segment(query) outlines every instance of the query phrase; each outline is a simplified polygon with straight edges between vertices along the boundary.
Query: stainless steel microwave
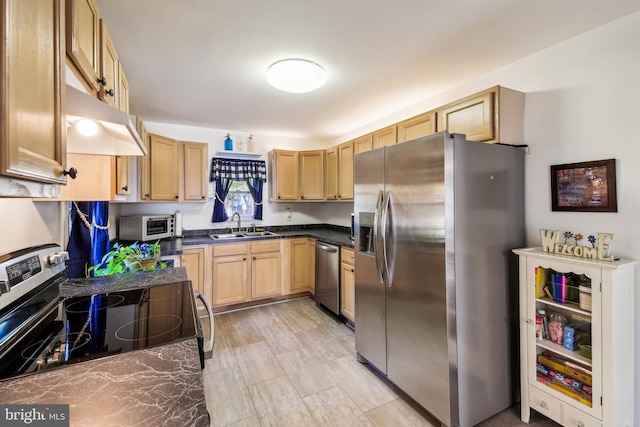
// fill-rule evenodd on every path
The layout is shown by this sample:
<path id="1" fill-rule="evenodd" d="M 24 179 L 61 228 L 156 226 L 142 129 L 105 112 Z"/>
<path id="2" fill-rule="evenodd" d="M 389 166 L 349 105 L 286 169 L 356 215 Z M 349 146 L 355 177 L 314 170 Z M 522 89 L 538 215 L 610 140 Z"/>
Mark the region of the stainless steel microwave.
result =
<path id="1" fill-rule="evenodd" d="M 125 240 L 146 241 L 174 237 L 175 233 L 175 221 L 173 215 L 138 215 L 132 216 L 119 217 L 119 240 Z"/>

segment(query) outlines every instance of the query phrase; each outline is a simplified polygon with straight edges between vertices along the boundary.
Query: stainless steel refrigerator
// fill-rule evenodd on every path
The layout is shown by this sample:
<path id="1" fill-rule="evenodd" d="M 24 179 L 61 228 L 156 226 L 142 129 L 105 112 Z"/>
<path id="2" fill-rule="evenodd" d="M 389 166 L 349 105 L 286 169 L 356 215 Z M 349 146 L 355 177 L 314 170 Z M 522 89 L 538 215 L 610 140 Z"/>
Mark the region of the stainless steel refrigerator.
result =
<path id="1" fill-rule="evenodd" d="M 510 249 L 524 246 L 524 154 L 521 148 L 465 141 L 464 135 L 440 133 L 355 155 L 355 184 L 356 316 L 355 337 L 358 360 L 372 365 L 446 426 L 471 427 L 516 402 L 518 386 L 517 284 L 509 285 Z"/>

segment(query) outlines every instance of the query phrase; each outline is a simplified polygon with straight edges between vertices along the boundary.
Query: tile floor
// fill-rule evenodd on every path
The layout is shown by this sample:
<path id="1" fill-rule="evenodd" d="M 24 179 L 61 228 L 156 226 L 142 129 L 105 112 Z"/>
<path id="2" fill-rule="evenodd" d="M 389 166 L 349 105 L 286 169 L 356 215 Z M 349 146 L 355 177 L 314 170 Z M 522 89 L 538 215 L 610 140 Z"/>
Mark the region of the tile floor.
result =
<path id="1" fill-rule="evenodd" d="M 395 387 L 355 359 L 354 331 L 328 315 L 308 297 L 294 300 L 226 313 L 214 316 L 215 340 L 213 357 L 207 361 L 204 373 L 206 399 L 212 426 L 284 426 L 288 427 L 327 426 L 366 426 L 389 427 L 412 426 L 440 427 L 439 423 L 401 397 Z M 526 426 L 519 419 L 519 404 L 481 423 L 482 427 Z M 554 427 L 559 425 L 532 411 L 530 426 L 541 427 Z"/>

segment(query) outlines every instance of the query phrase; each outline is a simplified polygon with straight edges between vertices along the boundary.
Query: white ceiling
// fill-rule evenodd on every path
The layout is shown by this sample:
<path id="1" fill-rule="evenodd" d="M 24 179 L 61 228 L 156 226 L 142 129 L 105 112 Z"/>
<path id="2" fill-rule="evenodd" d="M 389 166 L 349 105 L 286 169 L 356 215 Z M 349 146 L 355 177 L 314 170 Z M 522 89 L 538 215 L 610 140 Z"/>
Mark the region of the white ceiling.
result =
<path id="1" fill-rule="evenodd" d="M 365 125 L 477 76 L 639 9 L 639 0 L 304 0 L 97 0 L 101 16 L 105 21 L 124 67 L 131 88 L 130 111 L 150 121 L 209 127 L 217 129 L 318 139 L 333 138 Z M 320 63 L 329 73 L 328 83 L 320 90 L 305 94 L 285 93 L 269 86 L 264 73 L 272 62 L 289 57 L 299 57 Z"/>

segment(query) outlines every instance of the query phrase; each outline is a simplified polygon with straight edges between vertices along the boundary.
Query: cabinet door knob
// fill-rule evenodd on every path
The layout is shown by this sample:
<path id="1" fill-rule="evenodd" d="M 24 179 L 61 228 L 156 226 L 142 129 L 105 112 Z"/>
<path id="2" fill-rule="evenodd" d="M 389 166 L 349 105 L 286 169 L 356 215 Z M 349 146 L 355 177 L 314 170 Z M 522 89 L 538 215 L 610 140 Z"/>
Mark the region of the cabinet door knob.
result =
<path id="1" fill-rule="evenodd" d="M 178 199 L 179 197 L 180 196 L 176 195 L 175 198 Z"/>
<path id="2" fill-rule="evenodd" d="M 352 274 L 354 271 L 353 267 L 351 270 Z"/>
<path id="3" fill-rule="evenodd" d="M 545 401 L 541 401 L 540 403 L 540 407 L 544 409 L 548 409 L 548 405 Z"/>
<path id="4" fill-rule="evenodd" d="M 533 324 L 534 322 L 533 323 L 532 319 L 528 319 L 525 321 L 529 324 Z"/>
<path id="5" fill-rule="evenodd" d="M 115 93 L 113 89 L 109 89 L 111 90 L 105 91 L 106 94 L 112 96 L 110 97 L 114 97 Z"/>
<path id="6" fill-rule="evenodd" d="M 126 185 L 122 187 L 123 192 L 124 191 L 128 191 L 128 186 Z"/>
<path id="7" fill-rule="evenodd" d="M 150 198 L 150 194 L 145 194 L 145 198 Z"/>
<path id="8" fill-rule="evenodd" d="M 77 170 L 75 167 L 71 167 L 67 170 L 65 170 L 63 171 L 63 175 L 66 176 L 68 175 L 71 179 L 76 179 L 77 175 Z"/>
<path id="9" fill-rule="evenodd" d="M 104 86 L 108 83 L 107 82 L 106 77 L 102 77 L 98 79 L 98 83 Z"/>
<path id="10" fill-rule="evenodd" d="M 205 196 L 201 196 L 201 199 L 205 200 L 203 199 L 207 198 Z"/>

